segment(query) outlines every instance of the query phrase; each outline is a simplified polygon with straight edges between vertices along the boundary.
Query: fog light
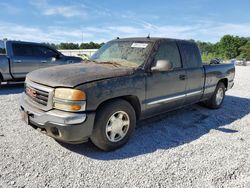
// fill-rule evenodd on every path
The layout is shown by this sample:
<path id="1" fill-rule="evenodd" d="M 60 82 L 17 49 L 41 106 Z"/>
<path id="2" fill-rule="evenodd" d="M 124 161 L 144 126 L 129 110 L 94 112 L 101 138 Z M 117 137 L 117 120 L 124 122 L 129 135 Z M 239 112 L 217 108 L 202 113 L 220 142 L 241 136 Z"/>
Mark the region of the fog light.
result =
<path id="1" fill-rule="evenodd" d="M 52 127 L 51 129 L 51 133 L 55 136 L 59 136 L 59 131 L 56 127 Z"/>

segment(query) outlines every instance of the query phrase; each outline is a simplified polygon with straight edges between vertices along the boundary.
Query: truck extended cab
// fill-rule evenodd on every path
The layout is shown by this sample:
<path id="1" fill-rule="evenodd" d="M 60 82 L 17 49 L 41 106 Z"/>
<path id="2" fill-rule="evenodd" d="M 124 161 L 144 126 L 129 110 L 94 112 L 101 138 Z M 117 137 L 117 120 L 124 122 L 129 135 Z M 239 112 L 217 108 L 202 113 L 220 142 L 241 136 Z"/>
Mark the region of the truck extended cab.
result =
<path id="1" fill-rule="evenodd" d="M 203 102 L 207 107 L 215 109 L 221 107 L 226 91 L 234 85 L 235 68 L 233 64 L 204 65 L 202 64 L 199 50 L 196 44 L 188 41 L 162 38 L 126 38 L 113 40 L 107 43 L 102 47 L 92 56 L 91 60 L 83 64 L 79 64 L 65 65 L 55 68 L 54 67 L 37 70 L 28 74 L 25 83 L 25 91 L 21 98 L 21 110 L 23 119 L 30 125 L 36 129 L 38 129 L 57 140 L 69 143 L 78 143 L 86 141 L 90 138 L 93 143 L 102 150 L 108 151 L 120 147 L 126 143 L 134 130 L 137 121 L 143 119 L 165 112 L 186 106 L 194 103 Z"/>
<path id="2" fill-rule="evenodd" d="M 40 68 L 50 67 L 51 66 L 72 63 L 79 63 L 83 59 L 76 57 L 69 57 L 63 55 L 56 50 L 44 44 L 35 43 L 18 41 L 2 40 L 0 42 L 0 86 L 2 82 L 19 81 L 24 80 L 27 73 Z"/>

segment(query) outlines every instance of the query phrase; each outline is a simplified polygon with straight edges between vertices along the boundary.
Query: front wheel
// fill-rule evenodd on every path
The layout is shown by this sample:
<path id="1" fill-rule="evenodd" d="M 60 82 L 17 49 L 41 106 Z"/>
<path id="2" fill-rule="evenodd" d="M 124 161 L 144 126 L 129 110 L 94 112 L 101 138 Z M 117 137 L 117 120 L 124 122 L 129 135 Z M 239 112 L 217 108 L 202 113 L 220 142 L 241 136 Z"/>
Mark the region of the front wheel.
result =
<path id="1" fill-rule="evenodd" d="M 215 109 L 216 109 L 220 108 L 223 102 L 225 97 L 225 93 L 226 89 L 224 83 L 220 82 L 219 82 L 216 88 L 214 93 L 210 99 L 206 101 L 205 100 L 205 105 L 210 108 Z"/>
<path id="2" fill-rule="evenodd" d="M 93 132 L 91 137 L 91 141 L 99 148 L 105 151 L 110 151 L 118 148 L 126 144 L 129 139 L 135 128 L 136 122 L 136 117 L 134 108 L 127 101 L 123 100 L 114 100 L 104 105 L 98 110 L 96 118 Z"/>

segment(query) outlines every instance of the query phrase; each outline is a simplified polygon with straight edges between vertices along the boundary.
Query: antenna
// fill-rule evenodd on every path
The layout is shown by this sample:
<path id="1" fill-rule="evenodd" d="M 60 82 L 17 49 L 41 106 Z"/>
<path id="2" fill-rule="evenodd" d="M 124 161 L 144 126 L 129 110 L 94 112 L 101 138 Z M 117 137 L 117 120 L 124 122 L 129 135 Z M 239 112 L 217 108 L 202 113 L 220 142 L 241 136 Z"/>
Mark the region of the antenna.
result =
<path id="1" fill-rule="evenodd" d="M 150 32 L 147 37 L 149 40 L 150 38 Z"/>

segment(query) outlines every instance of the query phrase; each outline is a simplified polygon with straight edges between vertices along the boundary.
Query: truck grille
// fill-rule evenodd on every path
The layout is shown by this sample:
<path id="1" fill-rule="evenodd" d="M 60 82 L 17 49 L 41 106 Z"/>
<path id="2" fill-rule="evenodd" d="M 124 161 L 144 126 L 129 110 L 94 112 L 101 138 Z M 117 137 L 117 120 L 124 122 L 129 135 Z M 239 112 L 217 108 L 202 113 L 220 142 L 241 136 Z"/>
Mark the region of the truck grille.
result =
<path id="1" fill-rule="evenodd" d="M 43 109 L 44 110 L 49 110 L 51 109 L 53 105 L 52 104 L 52 98 L 54 93 L 54 89 L 49 87 L 38 84 L 30 81 L 31 80 L 26 80 L 25 85 L 25 92 L 27 96 L 28 96 L 30 100 L 29 101 L 39 108 Z"/>
<path id="2" fill-rule="evenodd" d="M 32 98 L 32 100 L 33 100 L 38 103 L 42 105 L 47 106 L 48 102 L 49 93 L 45 91 L 42 91 L 38 89 L 34 88 L 30 86 L 26 86 L 26 87 L 25 91 L 28 96 Z"/>

